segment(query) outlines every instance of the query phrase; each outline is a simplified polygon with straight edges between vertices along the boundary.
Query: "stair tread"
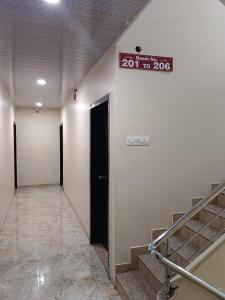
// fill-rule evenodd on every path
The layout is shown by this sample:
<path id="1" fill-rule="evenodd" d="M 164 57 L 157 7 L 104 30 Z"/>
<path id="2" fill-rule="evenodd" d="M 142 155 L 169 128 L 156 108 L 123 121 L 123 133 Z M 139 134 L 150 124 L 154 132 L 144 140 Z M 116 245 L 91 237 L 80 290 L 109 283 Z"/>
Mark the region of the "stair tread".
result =
<path id="1" fill-rule="evenodd" d="M 199 220 L 193 219 L 189 221 L 184 225 L 187 227 L 197 233 L 198 232 L 207 224 Z M 211 226 L 209 226 L 200 233 L 198 234 L 209 240 L 210 240 L 214 237 L 215 237 L 218 232 L 218 230 L 215 230 L 217 229 Z"/>
<path id="2" fill-rule="evenodd" d="M 177 255 L 179 255 L 183 260 L 188 261 L 199 249 L 195 246 L 192 244 L 190 243 L 183 248 L 177 251 Z M 181 246 L 188 241 L 184 239 L 181 236 L 175 235 L 169 238 L 169 246 L 171 250 L 175 251 Z"/>
<path id="3" fill-rule="evenodd" d="M 164 264 L 158 259 L 156 257 L 154 254 L 150 253 L 151 254 L 143 255 L 139 256 L 139 258 L 143 263 L 151 272 L 162 285 L 166 280 L 166 268 Z"/>
<path id="4" fill-rule="evenodd" d="M 225 208 L 221 206 L 214 204 L 210 204 L 206 206 L 203 209 L 207 211 L 216 215 L 220 214 Z M 221 217 L 225 218 L 225 211 L 221 216 Z"/>
<path id="5" fill-rule="evenodd" d="M 130 272 L 120 273 L 116 275 L 117 279 L 123 288 L 130 300 L 155 300 L 156 298 L 156 294 L 152 287 L 151 287 L 149 282 L 147 282 L 141 272 L 137 271 L 132 271 Z"/>

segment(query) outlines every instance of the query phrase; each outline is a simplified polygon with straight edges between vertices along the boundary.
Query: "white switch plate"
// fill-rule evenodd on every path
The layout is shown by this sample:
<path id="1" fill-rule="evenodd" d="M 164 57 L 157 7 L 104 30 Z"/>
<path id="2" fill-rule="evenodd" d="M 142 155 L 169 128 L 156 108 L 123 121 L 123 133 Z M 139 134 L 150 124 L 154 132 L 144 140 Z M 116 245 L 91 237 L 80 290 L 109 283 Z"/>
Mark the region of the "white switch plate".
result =
<path id="1" fill-rule="evenodd" d="M 150 146 L 150 137 L 148 136 L 127 136 L 127 145 L 130 146 Z"/>

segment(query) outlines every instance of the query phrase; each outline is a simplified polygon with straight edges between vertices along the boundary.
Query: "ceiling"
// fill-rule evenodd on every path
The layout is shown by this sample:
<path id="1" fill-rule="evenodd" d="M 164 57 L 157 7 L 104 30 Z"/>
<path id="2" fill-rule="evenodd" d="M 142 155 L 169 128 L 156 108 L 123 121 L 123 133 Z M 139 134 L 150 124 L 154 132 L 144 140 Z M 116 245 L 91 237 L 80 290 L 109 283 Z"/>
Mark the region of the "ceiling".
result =
<path id="1" fill-rule="evenodd" d="M 17 106 L 34 106 L 37 101 L 42 101 L 45 107 L 59 107 L 90 69 L 119 36 L 147 2 L 149 0 L 63 0 L 57 5 L 48 4 L 43 0 L 0 0 L 0 80 L 6 87 Z M 45 78 L 48 84 L 42 87 L 35 84 L 38 78 Z"/>

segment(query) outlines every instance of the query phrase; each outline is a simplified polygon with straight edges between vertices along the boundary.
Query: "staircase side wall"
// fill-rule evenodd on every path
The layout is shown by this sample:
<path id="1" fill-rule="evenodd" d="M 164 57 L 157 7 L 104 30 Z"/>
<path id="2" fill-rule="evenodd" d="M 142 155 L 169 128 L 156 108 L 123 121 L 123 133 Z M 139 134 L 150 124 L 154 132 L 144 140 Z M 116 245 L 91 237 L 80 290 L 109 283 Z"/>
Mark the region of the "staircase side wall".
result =
<path id="1" fill-rule="evenodd" d="M 225 119 L 225 87 L 224 83 L 225 73 L 225 45 L 224 41 L 225 31 L 225 6 L 218 0 L 153 0 L 130 27 L 117 43 L 117 62 L 114 107 L 115 122 L 113 128 L 115 139 L 115 154 L 116 162 L 115 167 L 116 231 L 116 264 L 129 263 L 129 248 L 144 245 L 150 241 L 152 229 L 168 227 L 172 222 L 172 214 L 176 212 L 183 212 L 191 208 L 191 198 L 205 196 L 210 190 L 210 183 L 225 180 L 225 141 L 224 137 Z M 141 46 L 142 54 L 153 55 L 170 56 L 174 58 L 174 73 L 168 73 L 120 69 L 118 60 L 119 52 L 134 53 L 137 45 Z M 151 145 L 138 147 L 126 145 L 127 136 L 144 136 L 150 136 Z"/>
<path id="2" fill-rule="evenodd" d="M 205 259 L 197 268 L 194 273 L 211 284 L 225 291 L 225 261 L 224 257 L 225 249 L 225 242 L 224 242 L 208 256 Z M 180 284 L 178 289 L 172 299 L 175 300 L 188 300 L 193 299 L 204 300 L 219 299 L 208 292 L 204 289 L 196 285 L 192 282 L 186 279 L 183 279 Z"/>

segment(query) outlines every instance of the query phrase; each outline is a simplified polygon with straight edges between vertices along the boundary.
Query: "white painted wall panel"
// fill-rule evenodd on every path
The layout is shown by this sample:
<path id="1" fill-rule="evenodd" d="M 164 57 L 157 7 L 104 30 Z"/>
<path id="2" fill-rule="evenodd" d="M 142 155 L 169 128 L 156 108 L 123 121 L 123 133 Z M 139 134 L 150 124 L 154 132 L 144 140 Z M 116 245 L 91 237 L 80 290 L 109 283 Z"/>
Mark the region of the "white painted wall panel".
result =
<path id="1" fill-rule="evenodd" d="M 102 58 L 78 87 L 78 91 L 76 103 L 75 104 L 71 96 L 62 109 L 62 119 L 64 127 L 64 187 L 65 191 L 80 219 L 88 235 L 90 234 L 90 105 L 110 92 L 110 117 L 113 118 L 113 108 L 115 64 L 115 47 L 112 47 Z M 111 205 L 110 210 L 111 219 L 110 217 L 110 255 L 113 260 L 115 256 L 113 245 L 114 241 L 114 231 L 113 227 L 114 215 L 114 209 Z M 113 154 L 111 150 L 110 173 L 111 171 L 110 182 L 111 187 L 113 180 L 112 176 L 113 172 L 112 169 L 113 161 L 112 156 Z M 110 140 L 112 143 L 112 130 L 110 130 Z M 115 263 L 111 261 L 111 266 Z"/>
<path id="2" fill-rule="evenodd" d="M 89 155 L 90 148 L 89 113 L 87 106 L 113 89 L 111 124 L 111 200 L 115 206 L 116 263 L 125 263 L 129 261 L 129 248 L 149 243 L 152 229 L 171 225 L 172 213 L 187 210 L 191 205 L 191 198 L 206 195 L 212 182 L 225 180 L 225 144 L 224 139 L 225 117 L 225 87 L 224 83 L 225 73 L 225 45 L 224 41 L 225 25 L 225 8 L 220 1 L 208 0 L 153 0 L 120 39 L 117 44 L 117 60 L 114 52 L 109 60 L 109 54 L 105 55 L 78 88 L 78 98 L 75 106 L 71 98 L 64 106 L 62 115 L 65 128 L 65 189 L 75 208 L 87 232 L 89 233 L 90 190 L 89 185 L 90 168 Z M 174 57 L 174 72 L 170 74 L 118 69 L 118 52 L 134 52 L 137 45 L 141 46 L 144 54 Z M 126 136 L 150 136 L 151 143 L 150 147 L 127 147 Z M 113 69 L 117 65 L 115 75 Z"/>
<path id="3" fill-rule="evenodd" d="M 13 140 L 13 131 L 14 113 L 14 109 L 9 97 L 4 87 L 0 83 L 0 228 L 7 214 L 9 206 L 13 196 L 14 192 L 14 173 Z"/>
<path id="4" fill-rule="evenodd" d="M 145 10 L 118 42 L 117 52 L 134 52 L 135 46 L 140 45 L 143 49 L 142 54 L 169 56 L 174 57 L 174 73 L 169 74 L 152 72 L 116 69 L 116 91 L 114 107 L 116 116 L 115 133 L 117 146 L 116 177 L 116 239 L 117 263 L 129 262 L 129 247 L 147 244 L 150 240 L 152 229 L 165 227 L 171 224 L 173 212 L 185 211 L 191 206 L 191 196 L 204 196 L 209 192 L 210 183 L 225 180 L 225 141 L 224 137 L 225 119 L 225 44 L 224 40 L 225 28 L 225 8 L 220 1 L 208 0 L 153 0 Z M 129 135 L 149 135 L 151 139 L 151 147 L 126 147 L 125 138 Z"/>
<path id="5" fill-rule="evenodd" d="M 17 135 L 18 163 L 18 185 L 21 186 L 47 184 L 55 184 L 59 183 L 59 168 L 60 164 L 59 153 L 59 135 L 60 115 L 60 111 L 56 109 L 41 109 L 39 113 L 35 113 L 35 109 L 21 108 L 17 108 L 16 111 Z"/>

